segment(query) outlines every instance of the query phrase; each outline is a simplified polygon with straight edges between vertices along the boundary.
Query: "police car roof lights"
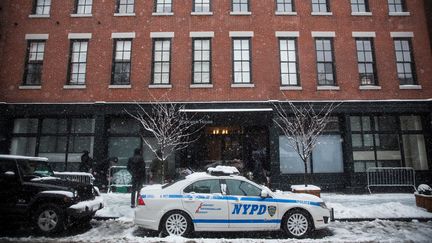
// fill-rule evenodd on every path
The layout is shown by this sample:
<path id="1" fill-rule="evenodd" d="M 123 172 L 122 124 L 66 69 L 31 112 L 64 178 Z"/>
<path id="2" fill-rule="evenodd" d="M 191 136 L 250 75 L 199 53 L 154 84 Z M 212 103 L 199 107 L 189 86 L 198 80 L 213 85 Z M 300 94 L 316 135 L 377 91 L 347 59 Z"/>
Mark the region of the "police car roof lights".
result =
<path id="1" fill-rule="evenodd" d="M 236 167 L 230 166 L 219 166 L 221 165 L 215 167 L 211 167 L 207 169 L 207 173 L 213 175 L 239 175 L 240 173 Z"/>

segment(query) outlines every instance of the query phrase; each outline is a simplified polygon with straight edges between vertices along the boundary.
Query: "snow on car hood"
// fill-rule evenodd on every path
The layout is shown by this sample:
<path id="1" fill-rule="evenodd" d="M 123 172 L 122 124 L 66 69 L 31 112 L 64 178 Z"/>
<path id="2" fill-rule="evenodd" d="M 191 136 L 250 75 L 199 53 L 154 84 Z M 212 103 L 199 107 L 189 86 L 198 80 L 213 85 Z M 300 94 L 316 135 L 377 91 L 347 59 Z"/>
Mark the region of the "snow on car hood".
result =
<path id="1" fill-rule="evenodd" d="M 272 193 L 278 198 L 281 198 L 288 199 L 306 201 L 318 202 L 322 202 L 324 201 L 320 198 L 316 196 L 310 194 L 300 193 L 286 192 L 288 191 L 280 191 L 278 190 Z"/>

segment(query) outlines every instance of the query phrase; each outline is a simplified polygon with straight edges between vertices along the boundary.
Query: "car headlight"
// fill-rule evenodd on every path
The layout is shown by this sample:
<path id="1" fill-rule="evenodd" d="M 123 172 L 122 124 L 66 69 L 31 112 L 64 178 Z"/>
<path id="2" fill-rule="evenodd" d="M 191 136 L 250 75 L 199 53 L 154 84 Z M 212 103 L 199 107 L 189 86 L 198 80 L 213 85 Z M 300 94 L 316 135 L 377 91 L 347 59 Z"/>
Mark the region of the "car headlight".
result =
<path id="1" fill-rule="evenodd" d="M 319 206 L 325 209 L 328 209 L 325 203 L 326 202 L 321 202 L 320 201 Z"/>

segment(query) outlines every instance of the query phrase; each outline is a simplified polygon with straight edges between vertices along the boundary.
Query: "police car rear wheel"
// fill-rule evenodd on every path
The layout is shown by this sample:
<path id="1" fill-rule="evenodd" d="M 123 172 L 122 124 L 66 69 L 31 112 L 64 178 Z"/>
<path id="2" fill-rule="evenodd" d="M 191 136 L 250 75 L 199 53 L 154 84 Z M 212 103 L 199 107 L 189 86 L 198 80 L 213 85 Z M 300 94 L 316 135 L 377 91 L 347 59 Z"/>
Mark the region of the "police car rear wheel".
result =
<path id="1" fill-rule="evenodd" d="M 288 213 L 285 217 L 283 223 L 283 227 L 284 231 L 288 234 L 289 237 L 299 238 L 303 238 L 307 236 L 310 233 L 312 226 L 310 218 L 308 214 L 302 210 L 296 209 L 289 211 Z"/>
<path id="2" fill-rule="evenodd" d="M 192 226 L 190 218 L 183 212 L 181 211 L 174 211 L 169 213 L 164 217 L 163 226 L 163 234 L 165 235 L 169 235 L 186 236 L 190 233 Z"/>

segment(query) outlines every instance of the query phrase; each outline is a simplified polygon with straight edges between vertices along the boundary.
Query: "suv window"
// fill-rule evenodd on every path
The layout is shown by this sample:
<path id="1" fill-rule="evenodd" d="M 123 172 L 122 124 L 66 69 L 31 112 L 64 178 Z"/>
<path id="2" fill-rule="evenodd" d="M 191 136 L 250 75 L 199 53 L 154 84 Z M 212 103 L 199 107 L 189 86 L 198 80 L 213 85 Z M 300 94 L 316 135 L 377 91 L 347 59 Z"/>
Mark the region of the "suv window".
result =
<path id="1" fill-rule="evenodd" d="M 5 160 L 0 160 L 0 185 L 1 183 L 3 187 L 3 183 L 7 181 L 16 181 L 18 177 L 17 170 L 16 166 L 15 161 Z M 8 173 L 12 172 L 15 174 L 14 176 L 5 174 L 8 172 Z"/>
<path id="2" fill-rule="evenodd" d="M 195 182 L 188 186 L 184 189 L 184 193 L 189 193 L 193 192 L 198 193 L 221 193 L 220 183 L 218 179 L 212 179 L 208 180 L 204 180 Z"/>
<path id="3" fill-rule="evenodd" d="M 261 192 L 261 189 L 247 182 L 239 180 L 228 179 L 226 180 L 227 190 L 227 195 L 246 196 L 260 196 Z"/>
<path id="4" fill-rule="evenodd" d="M 24 179 L 25 180 L 29 180 L 38 177 L 42 177 L 53 176 L 54 174 L 51 168 L 48 164 L 48 163 L 41 161 L 37 161 L 19 160 L 18 162 L 18 166 L 21 173 Z"/>

